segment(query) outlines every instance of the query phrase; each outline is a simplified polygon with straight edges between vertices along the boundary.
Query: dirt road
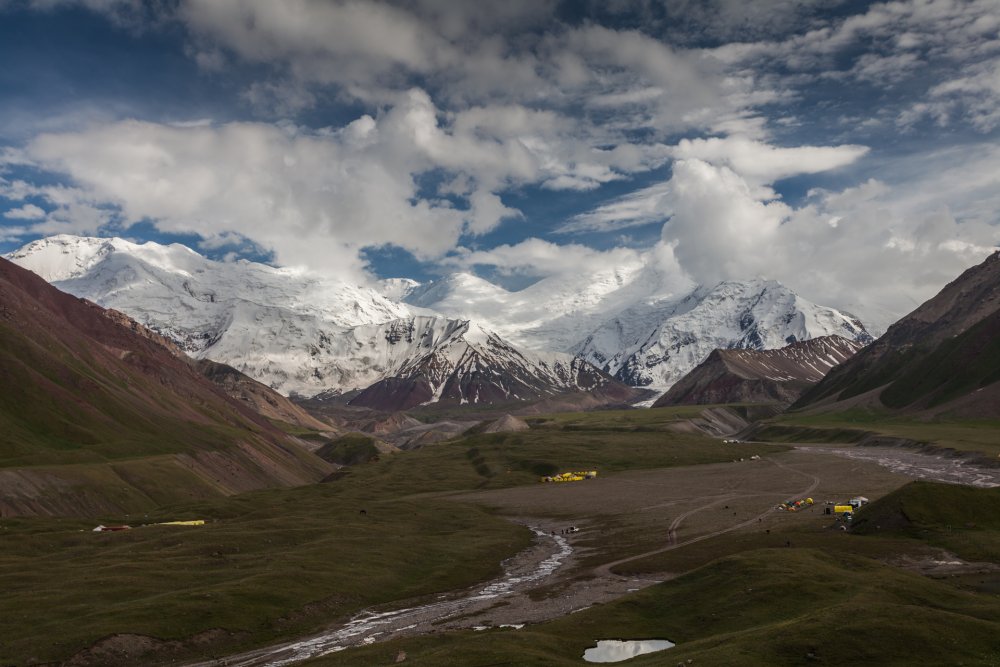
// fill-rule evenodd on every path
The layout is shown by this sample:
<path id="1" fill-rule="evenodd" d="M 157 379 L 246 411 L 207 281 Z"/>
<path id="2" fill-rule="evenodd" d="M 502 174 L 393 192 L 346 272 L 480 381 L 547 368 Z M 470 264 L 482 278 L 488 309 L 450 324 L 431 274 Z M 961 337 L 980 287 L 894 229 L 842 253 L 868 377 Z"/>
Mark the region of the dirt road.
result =
<path id="1" fill-rule="evenodd" d="M 358 646 L 395 638 L 460 629 L 515 627 L 557 618 L 598 603 L 604 603 L 671 577 L 668 573 L 653 579 L 621 576 L 611 571 L 620 565 L 770 521 L 796 520 L 773 510 L 778 502 L 810 496 L 822 489 L 834 494 L 861 493 L 875 497 L 907 481 L 868 462 L 858 462 L 821 452 L 792 452 L 761 460 L 657 470 L 635 471 L 575 484 L 530 486 L 452 496 L 457 500 L 487 505 L 535 529 L 537 540 L 532 547 L 504 564 L 504 575 L 487 585 L 443 596 L 436 602 L 388 611 L 362 613 L 343 626 L 296 641 L 259 649 L 220 660 L 198 663 L 196 667 L 287 665 Z M 656 547 L 589 567 L 582 563 L 626 550 L 619 536 L 634 533 L 663 536 Z M 569 525 L 584 526 L 580 532 L 566 532 Z"/>
<path id="2" fill-rule="evenodd" d="M 667 537 L 667 546 L 613 561 L 599 566 L 593 570 L 594 574 L 599 577 L 614 576 L 612 570 L 616 567 L 629 562 L 656 555 L 760 523 L 764 517 L 776 510 L 772 507 L 751 518 L 736 524 L 694 537 L 682 542 L 677 542 L 677 530 L 685 520 L 695 513 L 717 506 L 725 500 L 734 500 L 745 496 L 732 494 L 713 501 L 704 505 L 691 509 L 675 518 L 670 524 Z M 784 464 L 774 460 L 767 460 L 767 462 L 793 473 L 811 478 L 811 484 L 803 490 L 786 498 L 782 502 L 808 497 L 820 485 L 820 478 L 816 475 L 796 470 Z"/>

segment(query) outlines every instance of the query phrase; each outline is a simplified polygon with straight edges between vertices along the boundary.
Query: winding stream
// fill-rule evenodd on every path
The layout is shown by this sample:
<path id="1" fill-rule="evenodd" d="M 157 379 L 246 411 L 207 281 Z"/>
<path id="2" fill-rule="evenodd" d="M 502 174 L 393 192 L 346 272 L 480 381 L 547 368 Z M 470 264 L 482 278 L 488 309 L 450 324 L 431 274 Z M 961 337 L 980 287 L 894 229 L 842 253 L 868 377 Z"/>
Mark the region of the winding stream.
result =
<path id="1" fill-rule="evenodd" d="M 565 538 L 532 528 L 538 538 L 532 546 L 503 563 L 504 574 L 481 589 L 475 589 L 459 597 L 441 599 L 436 602 L 414 607 L 382 612 L 361 612 L 341 627 L 304 639 L 254 650 L 224 659 L 196 663 L 190 667 L 258 667 L 262 666 L 277 667 L 323 656 L 349 648 L 425 631 L 431 624 L 460 615 L 471 614 L 491 606 L 495 600 L 525 589 L 555 573 L 571 554 L 573 550 Z"/>
<path id="2" fill-rule="evenodd" d="M 341 626 L 303 639 L 265 647 L 222 659 L 196 663 L 189 667 L 277 667 L 305 661 L 347 649 L 403 636 L 422 634 L 447 626 L 487 629 L 475 621 L 499 599 L 533 588 L 556 573 L 574 552 L 565 537 L 531 527 L 537 538 L 530 547 L 504 562 L 502 575 L 484 586 L 474 587 L 463 593 L 441 596 L 432 603 L 388 611 L 363 611 Z M 876 463 L 894 472 L 914 478 L 988 488 L 1000 486 L 1000 468 L 981 467 L 965 459 L 888 447 L 855 448 L 803 447 L 806 451 L 819 451 L 851 459 Z M 812 475 L 813 483 L 805 493 L 809 493 L 820 481 Z M 745 524 L 738 524 L 720 532 L 741 528 Z M 671 545 L 658 551 L 673 549 L 681 545 Z M 518 624 L 496 626 L 518 628 Z"/>
<path id="3" fill-rule="evenodd" d="M 959 457 L 939 455 L 891 447 L 860 447 L 844 448 L 822 447 L 800 447 L 807 451 L 820 451 L 851 459 L 873 462 L 882 466 L 893 472 L 916 479 L 966 485 L 982 488 L 990 488 L 1000 486 L 1000 468 L 991 468 L 979 466 L 968 460 Z"/>

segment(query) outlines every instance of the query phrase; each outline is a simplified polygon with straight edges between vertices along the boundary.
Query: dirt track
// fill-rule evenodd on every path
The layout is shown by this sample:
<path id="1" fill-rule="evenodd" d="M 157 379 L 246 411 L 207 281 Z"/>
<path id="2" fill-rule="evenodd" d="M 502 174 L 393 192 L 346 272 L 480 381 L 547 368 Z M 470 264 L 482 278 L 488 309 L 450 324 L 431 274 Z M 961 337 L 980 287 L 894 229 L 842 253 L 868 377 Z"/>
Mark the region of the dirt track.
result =
<path id="1" fill-rule="evenodd" d="M 761 523 L 764 518 L 776 510 L 772 508 L 767 509 L 756 516 L 739 523 L 691 538 L 683 542 L 677 543 L 677 531 L 681 524 L 693 514 L 721 504 L 724 499 L 734 500 L 742 496 L 734 494 L 690 510 L 680 515 L 671 522 L 667 535 L 667 546 L 602 564 L 593 570 L 594 574 L 598 576 L 606 576 L 613 575 L 613 568 L 628 562 L 670 551 L 687 545 Z M 781 500 L 783 502 L 809 497 L 820 484 L 820 478 L 816 475 L 795 470 L 778 461 L 769 459 L 765 461 L 783 469 L 807 476 L 812 480 L 810 485 L 801 491 Z"/>
<path id="2" fill-rule="evenodd" d="M 770 530 L 786 524 L 821 520 L 821 501 L 827 497 L 841 499 L 859 494 L 875 498 L 905 483 L 908 479 L 866 462 L 851 461 L 825 452 L 794 451 L 752 462 L 747 449 L 742 462 L 631 472 L 573 484 L 529 486 L 457 496 L 462 500 L 485 504 L 509 515 L 540 517 L 532 520 L 546 530 L 558 533 L 571 525 L 580 527 L 580 532 L 565 536 L 574 548 L 564 567 L 554 574 L 544 594 L 521 594 L 507 600 L 504 606 L 438 626 L 447 629 L 534 623 L 558 617 L 671 578 L 678 572 L 643 578 L 616 575 L 612 570 L 623 564 L 739 530 Z M 811 496 L 818 502 L 814 508 L 797 514 L 775 511 L 777 503 Z M 639 533 L 645 538 L 637 544 L 652 545 L 638 550 L 628 537 Z M 607 557 L 623 551 L 631 552 L 626 557 Z"/>
<path id="3" fill-rule="evenodd" d="M 316 636 L 200 665 L 287 665 L 345 648 L 400 637 L 461 629 L 512 626 L 558 618 L 595 604 L 605 602 L 675 576 L 666 572 L 654 578 L 619 576 L 611 570 L 625 563 L 740 530 L 767 530 L 785 523 L 818 520 L 822 498 L 843 498 L 859 494 L 876 498 L 908 480 L 869 462 L 851 460 L 823 452 L 798 450 L 755 461 L 748 460 L 753 449 L 735 450 L 746 459 L 741 462 L 630 472 L 573 484 L 539 485 L 451 496 L 454 500 L 485 504 L 517 521 L 532 525 L 540 535 L 534 546 L 508 563 L 505 577 L 486 586 L 446 596 L 438 603 L 377 614 L 361 614 L 355 621 Z M 780 501 L 816 495 L 817 507 L 799 514 L 774 511 Z M 491 590 L 512 584 L 501 596 L 493 596 Z M 579 532 L 567 532 L 569 526 L 580 526 Z M 544 562 L 556 564 L 546 570 Z"/>

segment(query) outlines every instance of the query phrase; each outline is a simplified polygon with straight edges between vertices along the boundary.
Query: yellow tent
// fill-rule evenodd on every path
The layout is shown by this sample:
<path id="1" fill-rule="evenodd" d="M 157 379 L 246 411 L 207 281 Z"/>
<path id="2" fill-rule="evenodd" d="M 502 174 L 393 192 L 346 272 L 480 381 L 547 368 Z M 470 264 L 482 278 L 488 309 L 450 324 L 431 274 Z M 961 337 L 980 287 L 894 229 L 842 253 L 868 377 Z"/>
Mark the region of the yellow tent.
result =
<path id="1" fill-rule="evenodd" d="M 206 522 L 203 520 L 191 520 L 187 521 L 174 521 L 157 523 L 152 525 L 159 525 L 182 526 L 198 526 L 205 525 Z"/>

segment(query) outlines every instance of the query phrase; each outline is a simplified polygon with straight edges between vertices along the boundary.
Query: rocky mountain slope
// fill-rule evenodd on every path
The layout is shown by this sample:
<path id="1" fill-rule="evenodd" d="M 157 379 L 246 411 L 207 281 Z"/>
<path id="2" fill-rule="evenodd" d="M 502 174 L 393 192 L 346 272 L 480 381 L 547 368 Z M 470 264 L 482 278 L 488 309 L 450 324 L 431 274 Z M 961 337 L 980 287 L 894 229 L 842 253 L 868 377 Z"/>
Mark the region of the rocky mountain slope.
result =
<path id="1" fill-rule="evenodd" d="M 568 354 L 524 352 L 471 322 L 421 314 L 423 310 L 391 301 L 374 290 L 247 262 L 215 263 L 180 245 L 135 244 L 119 239 L 94 239 L 60 236 L 34 242 L 12 254 L 12 259 L 33 270 L 61 288 L 125 312 L 174 341 L 194 358 L 215 360 L 287 394 L 362 392 L 353 404 L 383 409 L 400 409 L 440 401 L 468 404 L 528 400 L 564 392 L 585 391 L 616 382 Z M 411 281 L 386 281 L 381 288 L 402 293 L 416 285 Z"/>
<path id="2" fill-rule="evenodd" d="M 30 243 L 9 257 L 65 290 L 124 312 L 172 340 L 194 357 L 222 362 L 287 395 L 307 396 L 367 390 L 363 404 L 400 406 L 427 400 L 452 399 L 458 402 L 545 395 L 554 390 L 589 390 L 596 376 L 579 364 L 556 371 L 552 353 L 578 356 L 626 384 L 664 391 L 717 348 L 774 349 L 795 341 L 835 334 L 864 343 L 872 338 L 857 320 L 836 310 L 812 304 L 774 281 L 727 282 L 710 288 L 696 287 L 666 273 L 638 255 L 616 266 L 545 278 L 516 293 L 462 272 L 425 285 L 404 279 L 387 280 L 366 288 L 248 262 L 213 262 L 180 245 L 136 244 L 121 240 L 59 236 Z M 467 374 L 444 389 L 440 359 L 454 367 L 465 348 L 476 349 L 474 368 L 496 359 L 506 364 L 495 373 L 512 375 L 490 390 Z M 497 344 L 472 339 L 456 345 L 455 337 L 483 330 L 495 332 Z M 544 369 L 534 357 L 547 359 Z"/>
<path id="3" fill-rule="evenodd" d="M 324 432 L 335 431 L 335 427 L 321 421 L 266 385 L 256 381 L 228 365 L 206 359 L 190 360 L 196 370 L 219 387 L 232 398 L 242 402 L 256 412 L 267 418 L 302 428 Z"/>
<path id="4" fill-rule="evenodd" d="M 1000 407 L 1000 256 L 1000 251 L 966 271 L 934 297 L 889 328 L 884 336 L 832 372 L 792 406 L 800 408 L 866 400 L 887 408 L 914 411 L 942 411 L 971 416 L 995 417 Z"/>
<path id="5" fill-rule="evenodd" d="M 772 403 L 791 404 L 806 390 L 821 380 L 833 368 L 851 358 L 862 346 L 858 343 L 839 336 L 825 336 L 795 343 L 776 350 L 733 349 L 713 351 L 707 358 L 656 401 L 654 407 L 677 405 L 738 403 Z"/>
<path id="6" fill-rule="evenodd" d="M 631 390 L 577 357 L 558 353 L 537 353 L 518 350 L 494 334 L 469 323 L 444 320 L 451 324 L 444 336 L 425 346 L 426 353 L 408 358 L 387 377 L 372 384 L 351 400 L 350 404 L 385 410 L 402 410 L 432 403 L 456 404 L 511 403 L 578 391 L 603 390 L 618 395 L 618 402 L 631 396 Z M 397 332 L 408 343 L 417 338 L 431 339 L 434 327 L 440 320 L 417 317 Z"/>
<path id="7" fill-rule="evenodd" d="M 811 303 L 779 283 L 761 279 L 725 282 L 710 288 L 675 283 L 651 266 L 634 264 L 589 274 L 548 278 L 518 292 L 509 292 L 469 274 L 456 274 L 435 283 L 411 289 L 405 297 L 409 303 L 449 315 L 470 317 L 517 343 L 534 347 L 544 346 L 578 355 L 626 384 L 666 390 L 717 349 L 776 349 L 794 342 L 835 334 L 862 344 L 872 341 L 872 337 L 858 319 L 836 310 Z"/>
<path id="8" fill-rule="evenodd" d="M 56 289 L 34 274 L 0 258 L 0 371 L 6 390 L 0 393 L 0 512 L 4 515 L 35 514 L 86 514 L 128 511 L 161 504 L 280 485 L 294 485 L 317 481 L 330 470 L 326 463 L 291 444 L 287 437 L 260 415 L 236 402 L 195 371 L 190 364 L 128 318 Z"/>

